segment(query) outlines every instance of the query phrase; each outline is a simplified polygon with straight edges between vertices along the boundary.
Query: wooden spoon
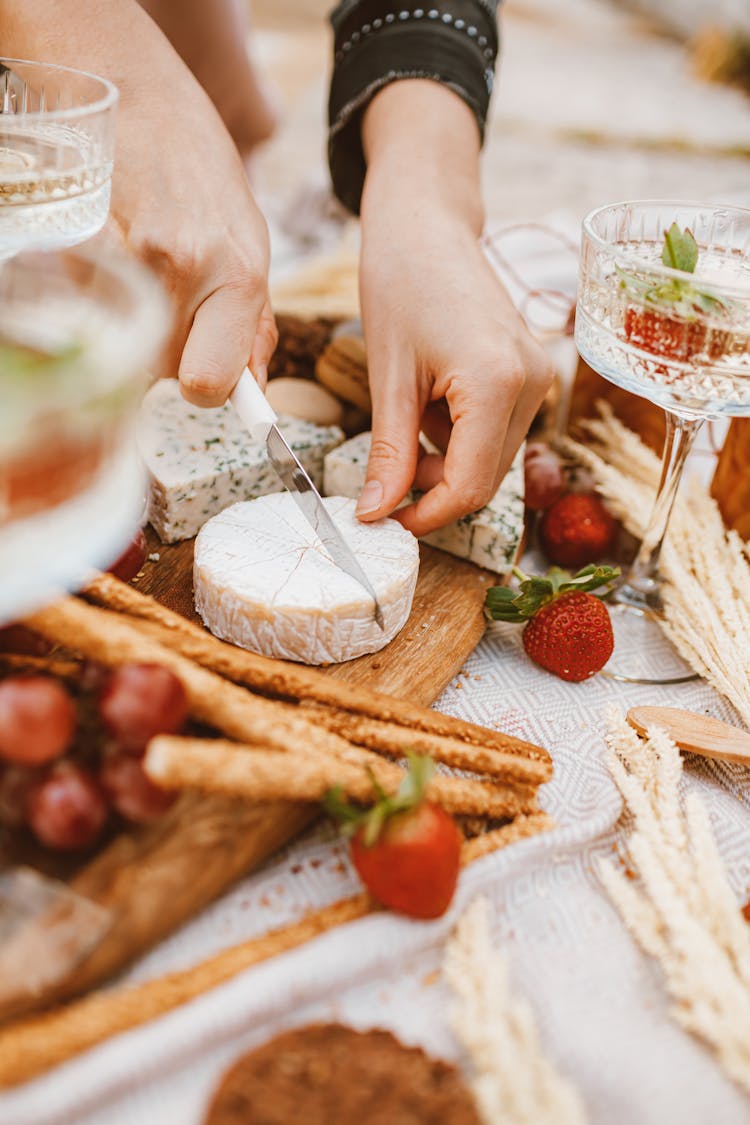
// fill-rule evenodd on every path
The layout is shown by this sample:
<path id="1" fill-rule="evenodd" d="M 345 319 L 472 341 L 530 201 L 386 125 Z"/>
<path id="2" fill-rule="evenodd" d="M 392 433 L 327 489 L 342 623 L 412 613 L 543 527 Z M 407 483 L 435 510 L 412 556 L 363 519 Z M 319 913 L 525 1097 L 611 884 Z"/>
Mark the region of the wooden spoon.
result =
<path id="1" fill-rule="evenodd" d="M 750 733 L 715 718 L 674 708 L 651 706 L 642 706 L 629 709 L 627 719 L 639 734 L 646 734 L 649 727 L 657 725 L 665 730 L 680 749 L 706 757 L 750 765 Z"/>

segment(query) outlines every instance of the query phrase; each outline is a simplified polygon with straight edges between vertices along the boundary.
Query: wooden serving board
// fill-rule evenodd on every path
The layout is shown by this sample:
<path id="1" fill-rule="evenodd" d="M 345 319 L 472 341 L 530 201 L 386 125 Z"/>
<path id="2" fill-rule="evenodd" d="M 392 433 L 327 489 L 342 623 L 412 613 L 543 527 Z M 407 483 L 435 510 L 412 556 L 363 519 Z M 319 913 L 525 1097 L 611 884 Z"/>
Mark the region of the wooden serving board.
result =
<path id="1" fill-rule="evenodd" d="M 154 826 L 124 832 L 69 877 L 71 887 L 110 909 L 113 925 L 99 945 L 59 985 L 39 996 L 0 1009 L 0 1020 L 68 999 L 105 981 L 201 910 L 240 877 L 254 869 L 308 825 L 318 814 L 309 804 L 278 803 L 255 806 L 237 800 L 186 794 Z M 499 580 L 496 576 L 430 547 L 422 546 L 420 572 L 411 615 L 402 632 L 380 652 L 328 668 L 329 674 L 423 704 L 431 704 L 464 663 L 484 632 L 483 602 L 486 588 Z M 164 547 L 148 528 L 151 557 L 134 585 L 195 622 L 192 591 L 193 541 Z"/>
<path id="2" fill-rule="evenodd" d="M 423 544 L 420 548 L 420 569 L 411 614 L 404 628 L 382 651 L 326 668 L 328 673 L 352 683 L 365 684 L 376 690 L 426 704 L 433 702 L 463 664 L 482 636 L 485 626 L 483 605 L 486 587 L 499 582 L 498 576 Z M 164 547 L 149 528 L 149 544 L 152 555 L 159 555 L 158 560 L 147 562 L 142 577 L 136 580 L 137 589 L 198 624 L 200 620 L 194 609 L 192 580 L 193 540 Z"/>

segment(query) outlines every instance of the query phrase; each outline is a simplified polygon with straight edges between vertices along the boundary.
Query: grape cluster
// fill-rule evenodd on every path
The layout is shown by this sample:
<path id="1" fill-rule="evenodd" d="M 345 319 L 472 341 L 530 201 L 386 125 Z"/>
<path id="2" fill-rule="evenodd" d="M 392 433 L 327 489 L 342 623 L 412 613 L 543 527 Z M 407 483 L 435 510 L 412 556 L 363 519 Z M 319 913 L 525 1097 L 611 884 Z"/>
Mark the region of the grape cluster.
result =
<path id="1" fill-rule="evenodd" d="M 63 851 L 87 850 L 100 838 L 113 810 L 127 821 L 146 824 L 163 814 L 173 801 L 173 795 L 151 783 L 140 762 L 149 739 L 160 733 L 178 733 L 187 721 L 188 705 L 182 682 L 169 670 L 156 664 L 126 664 L 109 673 L 98 665 L 84 665 L 80 679 L 71 689 L 57 679 L 43 675 L 13 675 L 0 682 L 0 827 L 14 830 L 28 828 L 43 846 Z"/>

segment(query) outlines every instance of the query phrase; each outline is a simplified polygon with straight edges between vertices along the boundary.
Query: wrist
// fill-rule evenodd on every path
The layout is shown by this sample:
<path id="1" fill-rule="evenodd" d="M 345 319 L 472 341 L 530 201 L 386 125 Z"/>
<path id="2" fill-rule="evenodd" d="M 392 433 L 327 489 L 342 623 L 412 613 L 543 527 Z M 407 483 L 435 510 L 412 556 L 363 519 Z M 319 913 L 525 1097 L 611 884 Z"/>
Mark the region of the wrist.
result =
<path id="1" fill-rule="evenodd" d="M 374 209 L 388 208 L 411 213 L 416 217 L 427 210 L 443 214 L 452 224 L 465 226 L 476 237 L 481 233 L 484 217 L 480 186 L 480 136 L 475 117 L 468 105 L 453 91 L 432 80 L 398 80 L 379 92 L 368 106 L 362 121 L 362 136 L 367 166 L 362 202 L 362 218 Z"/>

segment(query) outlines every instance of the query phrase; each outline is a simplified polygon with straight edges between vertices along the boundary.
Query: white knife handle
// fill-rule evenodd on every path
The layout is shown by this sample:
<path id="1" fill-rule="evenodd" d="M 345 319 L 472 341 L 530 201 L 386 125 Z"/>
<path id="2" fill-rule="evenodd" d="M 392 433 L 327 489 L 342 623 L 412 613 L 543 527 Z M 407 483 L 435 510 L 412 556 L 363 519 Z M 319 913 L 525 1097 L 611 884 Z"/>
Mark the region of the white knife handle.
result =
<path id="1" fill-rule="evenodd" d="M 246 368 L 229 396 L 229 400 L 243 422 L 254 439 L 260 441 L 265 441 L 271 428 L 277 421 L 277 416 L 248 368 Z"/>

